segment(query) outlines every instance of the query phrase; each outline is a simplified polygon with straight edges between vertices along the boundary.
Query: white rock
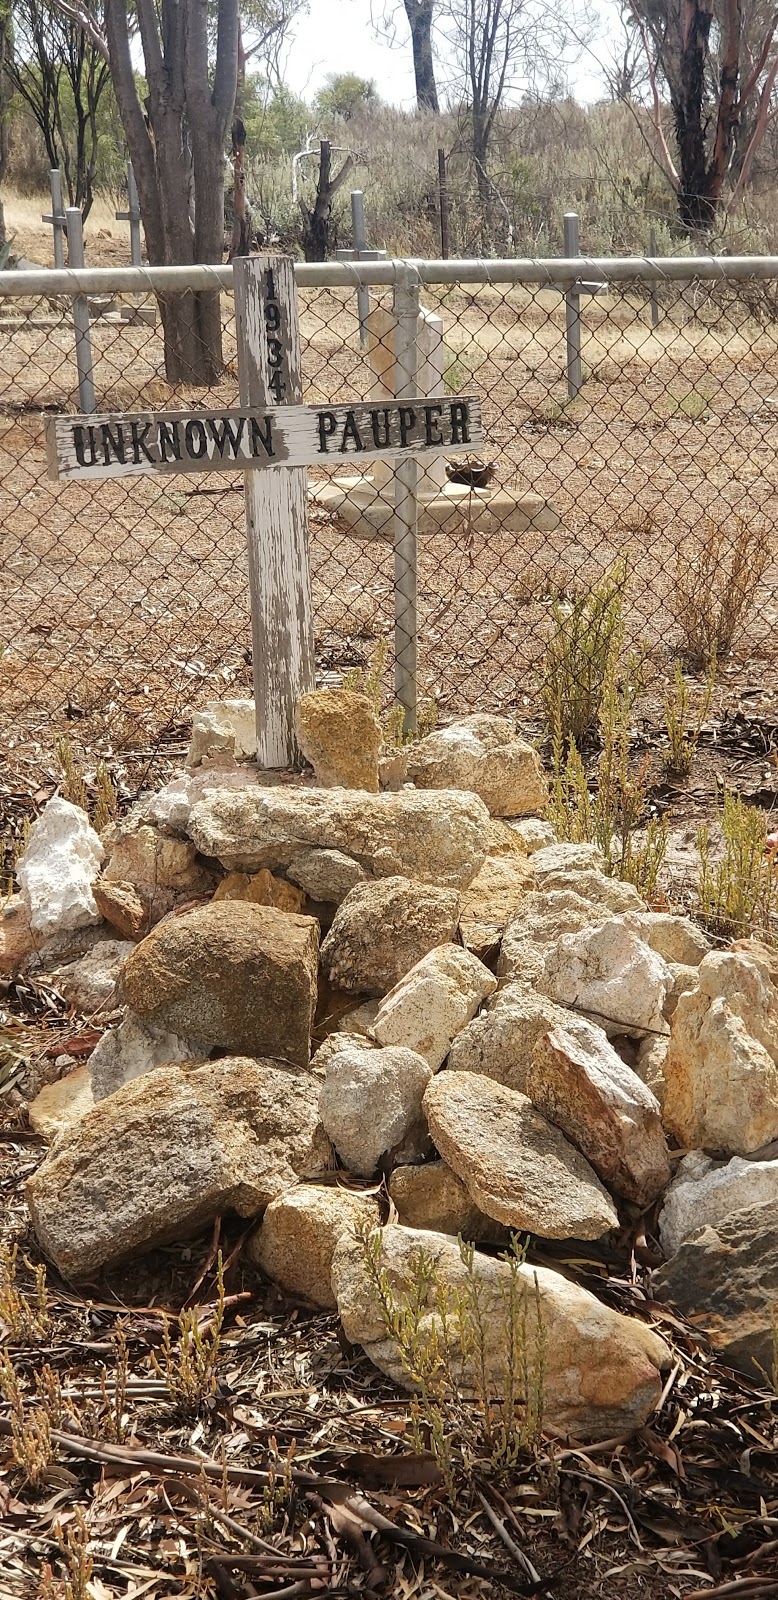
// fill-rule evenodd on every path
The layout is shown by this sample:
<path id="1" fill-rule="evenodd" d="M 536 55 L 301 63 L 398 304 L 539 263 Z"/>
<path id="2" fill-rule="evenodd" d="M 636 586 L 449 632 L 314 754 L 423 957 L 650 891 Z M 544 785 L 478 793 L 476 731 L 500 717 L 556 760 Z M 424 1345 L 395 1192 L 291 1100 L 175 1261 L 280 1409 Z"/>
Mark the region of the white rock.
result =
<path id="1" fill-rule="evenodd" d="M 124 1084 L 168 1063 L 206 1058 L 211 1047 L 183 1039 L 172 1033 L 146 1026 L 133 1012 L 129 1011 L 118 1027 L 106 1031 L 92 1052 L 89 1061 L 93 1098 L 96 1103 L 112 1094 Z"/>
<path id="2" fill-rule="evenodd" d="M 605 911 L 620 915 L 631 912 L 639 912 L 645 905 L 633 884 L 592 868 L 581 869 L 577 868 L 553 871 L 546 870 L 536 875 L 538 888 L 548 894 L 557 891 L 568 891 L 573 892 Z"/>
<path id="3" fill-rule="evenodd" d="M 610 1190 L 642 1207 L 652 1204 L 668 1185 L 671 1172 L 658 1101 L 635 1072 L 626 1065 L 608 1041 L 602 1029 L 580 1018 L 574 1028 L 554 1028 L 536 1042 L 526 1090 L 534 1105 L 578 1147 Z"/>
<path id="4" fill-rule="evenodd" d="M 534 985 L 543 974 L 546 953 L 563 933 L 573 933 L 607 919 L 610 914 L 606 907 L 599 906 L 571 890 L 529 891 L 522 902 L 520 915 L 506 927 L 501 943 L 497 964 L 497 974 L 500 979 L 519 982 L 526 986 Z"/>
<path id="5" fill-rule="evenodd" d="M 208 703 L 203 710 L 194 712 L 191 738 L 186 765 L 191 768 L 213 759 L 256 760 L 257 740 L 254 701 L 247 698 Z"/>
<path id="6" fill-rule="evenodd" d="M 673 979 L 666 962 L 646 945 L 627 924 L 624 917 L 612 917 L 597 925 L 572 934 L 563 934 L 546 956 L 544 972 L 539 985 L 552 999 L 603 1023 L 607 1032 L 664 1033 L 670 1031 L 662 1013 L 665 997 Z"/>
<path id="7" fill-rule="evenodd" d="M 289 864 L 286 875 L 302 888 L 309 897 L 316 901 L 340 904 L 355 885 L 364 880 L 366 874 L 359 864 L 341 851 L 333 849 L 310 849 L 300 852 Z"/>
<path id="8" fill-rule="evenodd" d="M 460 888 L 471 882 L 486 858 L 490 819 L 487 809 L 476 795 L 453 792 L 420 792 L 408 787 L 397 793 L 369 794 L 340 789 L 317 789 L 283 785 L 274 789 L 257 786 L 240 791 L 217 790 L 205 794 L 191 812 L 187 830 L 200 853 L 215 857 L 229 870 L 256 872 L 260 867 L 285 868 L 307 847 L 341 850 L 377 879 L 401 875 L 422 882 Z"/>
<path id="9" fill-rule="evenodd" d="M 17 867 L 18 881 L 30 909 L 30 927 L 47 940 L 64 931 L 99 924 L 102 920 L 96 906 L 91 886 L 99 874 L 104 851 L 99 836 L 92 827 L 84 811 L 56 795 L 47 804 L 31 828 L 27 845 Z"/>
<path id="10" fill-rule="evenodd" d="M 747 1155 L 778 1138 L 778 992 L 762 962 L 734 951 L 707 955 L 699 967 L 699 988 L 680 996 L 672 1018 L 670 1046 L 664 1068 L 666 1087 L 664 1109 L 665 1125 L 683 1147 Z"/>
<path id="11" fill-rule="evenodd" d="M 490 714 L 475 714 L 436 731 L 410 748 L 407 775 L 420 788 L 465 790 L 479 795 L 493 815 L 514 817 L 536 813 L 544 809 L 548 797 L 547 784 L 539 758 L 533 747 L 518 736 L 512 721 Z"/>
<path id="12" fill-rule="evenodd" d="M 703 931 L 688 918 L 664 912 L 644 911 L 627 914 L 627 922 L 652 949 L 670 964 L 698 967 L 711 948 L 710 943 Z"/>
<path id="13" fill-rule="evenodd" d="M 539 818 L 529 817 L 509 822 L 510 827 L 515 831 L 522 841 L 528 854 L 533 855 L 538 851 L 555 843 L 557 839 L 552 825 Z"/>
<path id="14" fill-rule="evenodd" d="M 655 1096 L 661 1108 L 664 1107 L 666 1088 L 664 1069 L 669 1047 L 669 1038 L 647 1035 L 638 1045 L 635 1060 L 635 1070 L 638 1075 Z"/>
<path id="15" fill-rule="evenodd" d="M 400 1045 L 415 1051 L 425 1059 L 434 1072 L 440 1067 L 448 1054 L 454 1037 L 472 1018 L 483 1000 L 497 988 L 497 981 L 489 970 L 470 952 L 455 944 L 446 944 L 434 949 L 417 963 L 384 998 L 373 1022 L 373 1033 L 381 1045 Z"/>
<path id="16" fill-rule="evenodd" d="M 539 881 L 548 873 L 586 871 L 591 869 L 602 871 L 605 861 L 604 856 L 597 845 L 585 843 L 554 842 L 534 852 L 533 866 Z"/>
<path id="17" fill-rule="evenodd" d="M 93 1013 L 99 1010 L 109 1010 L 116 1002 L 118 978 L 124 961 L 134 948 L 132 941 L 104 940 L 94 945 L 90 951 L 79 959 L 51 971 L 48 978 L 64 997 L 82 1013 Z"/>
<path id="18" fill-rule="evenodd" d="M 421 1108 L 424 1092 L 432 1075 L 428 1062 L 413 1051 L 397 1047 L 376 1049 L 349 1039 L 340 1050 L 333 1051 L 326 1063 L 326 1073 L 319 1100 L 320 1119 L 339 1156 L 349 1170 L 360 1176 L 371 1177 L 383 1157 L 391 1153 L 404 1154 L 407 1138 L 415 1142 L 416 1130 L 425 1124 Z"/>
<path id="19" fill-rule="evenodd" d="M 527 1093 L 527 1079 L 536 1042 L 553 1027 L 575 1027 L 579 1020 L 573 1013 L 521 983 L 510 983 L 496 993 L 486 1009 L 473 1019 L 454 1039 L 449 1056 L 448 1071 L 463 1071 L 491 1078 L 509 1088 Z"/>
<path id="20" fill-rule="evenodd" d="M 684 1241 L 698 1230 L 751 1207 L 769 1205 L 778 1209 L 778 1160 L 763 1161 L 746 1159 L 736 1156 L 725 1164 L 715 1162 L 702 1151 L 692 1151 L 680 1162 L 675 1176 L 665 1195 L 663 1207 L 659 1217 L 659 1233 L 663 1251 L 667 1257 L 674 1255 Z"/>
<path id="21" fill-rule="evenodd" d="M 272 786 L 280 780 L 279 775 L 260 771 L 256 766 L 246 764 L 230 769 L 200 767 L 189 773 L 179 773 L 145 802 L 140 809 L 143 818 L 160 829 L 185 832 L 193 807 L 208 793 L 226 790 L 241 790 L 261 786 Z"/>
<path id="22" fill-rule="evenodd" d="M 666 994 L 663 1009 L 663 1013 L 666 1019 L 670 1019 L 676 1008 L 678 1001 L 682 994 L 691 992 L 697 987 L 698 977 L 698 966 L 689 965 L 668 961 L 668 965 L 671 976 L 671 982 Z"/>

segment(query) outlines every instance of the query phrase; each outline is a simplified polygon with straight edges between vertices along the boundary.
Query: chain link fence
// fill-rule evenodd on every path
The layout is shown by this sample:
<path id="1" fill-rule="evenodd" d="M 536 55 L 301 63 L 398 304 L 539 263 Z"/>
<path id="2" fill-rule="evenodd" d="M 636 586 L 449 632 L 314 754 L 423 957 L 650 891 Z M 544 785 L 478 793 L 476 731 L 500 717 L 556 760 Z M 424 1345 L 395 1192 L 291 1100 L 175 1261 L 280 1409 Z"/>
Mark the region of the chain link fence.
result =
<path id="1" fill-rule="evenodd" d="M 622 560 L 626 566 L 626 643 L 640 647 L 661 678 L 684 643 L 685 617 L 676 597 L 715 535 L 723 585 L 736 558 L 752 579 L 732 650 L 733 671 L 775 681 L 778 638 L 778 263 L 673 261 L 671 278 L 626 262 L 576 262 L 580 301 L 571 300 L 570 264 L 560 263 L 419 263 L 426 332 L 418 350 L 422 391 L 481 396 L 485 442 L 469 475 L 457 458 L 422 468 L 418 552 L 419 690 L 443 718 L 477 709 L 533 711 L 553 601 L 590 587 Z M 192 710 L 205 701 L 251 693 L 250 631 L 241 474 L 131 477 L 57 484 L 46 475 L 44 415 L 80 409 L 71 295 L 39 292 L 5 295 L 0 275 L 0 532 L 3 576 L 0 615 L 0 739 L 19 782 L 49 768 L 58 737 L 89 754 L 120 758 L 138 783 L 156 760 L 180 755 Z M 385 691 L 391 702 L 394 598 L 392 473 L 355 453 L 355 464 L 310 474 L 310 545 L 318 672 L 322 682 L 335 683 L 349 668 L 369 666 L 386 640 Z M 221 271 L 222 372 L 208 389 L 167 380 L 160 304 L 149 291 L 96 296 L 90 301 L 93 378 L 98 412 L 239 404 L 234 315 L 228 271 Z M 306 403 L 374 398 L 392 381 L 392 278 L 395 262 L 359 270 L 372 285 L 369 327 L 360 329 L 355 284 L 343 266 L 300 269 L 298 278 Z M 570 395 L 570 334 L 580 345 L 580 375 Z M 590 278 L 606 290 L 587 292 Z"/>

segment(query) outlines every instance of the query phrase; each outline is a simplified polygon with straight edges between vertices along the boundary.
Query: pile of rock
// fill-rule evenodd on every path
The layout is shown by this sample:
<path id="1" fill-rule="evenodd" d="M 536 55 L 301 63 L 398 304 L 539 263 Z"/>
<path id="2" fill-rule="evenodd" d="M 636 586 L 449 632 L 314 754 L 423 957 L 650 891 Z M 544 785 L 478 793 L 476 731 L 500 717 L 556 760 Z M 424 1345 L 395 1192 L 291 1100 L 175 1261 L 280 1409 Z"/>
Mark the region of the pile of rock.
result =
<path id="1" fill-rule="evenodd" d="M 58 1135 L 27 1191 L 38 1239 L 62 1272 L 75 1280 L 202 1226 L 226 1209 L 259 1221 L 248 1248 L 254 1265 L 290 1294 L 339 1312 L 346 1333 L 398 1382 L 408 1382 L 383 1321 L 358 1224 L 380 1229 L 379 1263 L 401 1297 L 421 1242 L 441 1280 L 456 1290 L 464 1270 L 456 1235 L 477 1243 L 474 1269 L 487 1304 L 495 1372 L 504 1346 L 508 1265 L 494 1255 L 516 1229 L 542 1240 L 598 1240 L 663 1201 L 659 1230 L 668 1258 L 656 1294 L 693 1313 L 731 1360 L 763 1361 L 778 1263 L 778 1228 L 771 1216 L 778 1180 L 778 1152 L 762 1149 L 778 1137 L 778 993 L 759 950 L 715 953 L 690 920 L 649 910 L 632 887 L 608 876 L 596 848 L 559 844 L 541 819 L 546 787 L 536 753 L 503 718 L 475 716 L 420 741 L 402 761 L 385 762 L 370 704 L 359 696 L 324 690 L 304 698 L 298 728 L 317 781 L 282 781 L 255 768 L 244 712 L 212 705 L 195 724 L 189 768 L 99 840 L 78 810 L 55 798 L 34 825 L 19 875 L 23 893 L 5 922 L 31 934 L 27 958 L 60 968 L 74 995 L 92 972 L 91 999 L 127 1008 L 93 1052 L 88 1071 L 47 1089 L 29 1109 L 33 1125 Z M 585 1439 L 612 1436 L 644 1422 L 660 1393 L 668 1348 L 646 1324 L 615 1312 L 550 1265 L 523 1266 L 528 1318 L 544 1325 L 546 1420 Z M 714 1273 L 727 1255 L 738 1257 L 728 1299 Z M 82 958 L 62 964 L 62 939 L 82 941 Z M 100 989 L 93 975 L 110 948 L 110 977 Z M 668 1136 L 686 1152 L 674 1178 Z M 425 1316 L 440 1320 L 432 1282 Z"/>

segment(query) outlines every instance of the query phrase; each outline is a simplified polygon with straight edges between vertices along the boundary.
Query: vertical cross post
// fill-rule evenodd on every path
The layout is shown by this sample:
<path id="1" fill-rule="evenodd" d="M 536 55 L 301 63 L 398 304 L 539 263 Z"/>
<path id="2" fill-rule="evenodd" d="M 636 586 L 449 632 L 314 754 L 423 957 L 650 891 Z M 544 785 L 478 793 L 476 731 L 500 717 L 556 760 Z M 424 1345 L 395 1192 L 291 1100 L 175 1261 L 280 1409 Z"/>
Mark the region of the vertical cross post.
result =
<path id="1" fill-rule="evenodd" d="M 356 259 L 360 259 L 363 252 L 367 251 L 367 241 L 364 202 L 364 195 L 362 191 L 351 191 L 352 230 Z M 370 308 L 369 290 L 361 285 L 357 291 L 357 301 L 360 344 L 363 349 L 367 346 L 368 332 L 367 320 Z"/>
<path id="2" fill-rule="evenodd" d="M 364 202 L 364 195 L 362 191 L 351 191 L 351 203 L 353 246 L 349 248 L 338 249 L 336 253 L 338 260 L 372 260 L 383 259 L 387 253 L 383 250 L 372 250 L 367 245 L 367 239 Z M 368 319 L 370 310 L 370 299 L 369 290 L 360 284 L 357 288 L 357 301 L 360 347 L 367 350 L 369 339 Z"/>
<path id="3" fill-rule="evenodd" d="M 132 163 L 127 162 L 128 211 L 115 213 L 115 221 L 129 221 L 130 228 L 131 265 L 136 266 L 142 266 L 140 225 L 141 219 L 139 201 Z"/>
<path id="4" fill-rule="evenodd" d="M 445 149 L 438 147 L 438 174 L 441 256 L 444 260 L 449 258 L 449 202 L 447 181 Z"/>
<path id="5" fill-rule="evenodd" d="M 658 287 L 656 279 L 652 279 L 650 291 L 651 323 L 653 328 L 657 327 L 660 319 L 659 312 Z M 650 254 L 652 258 L 656 257 L 657 250 L 656 235 L 655 229 L 652 227 L 650 231 L 650 240 L 649 244 Z"/>
<path id="6" fill-rule="evenodd" d="M 396 459 L 395 469 L 393 525 L 395 589 L 395 691 L 397 700 L 404 710 L 404 729 L 409 734 L 416 732 L 418 687 L 417 676 L 417 542 L 419 465 L 413 456 Z M 415 396 L 418 358 L 417 344 L 420 302 L 419 276 L 415 268 L 406 265 L 399 270 L 394 289 L 393 307 L 396 320 L 395 343 L 395 395 L 398 400 Z"/>
<path id="7" fill-rule="evenodd" d="M 565 292 L 566 356 L 568 397 L 574 400 L 578 395 L 583 387 L 581 351 L 580 293 L 575 283 Z M 564 217 L 564 254 L 567 259 L 579 257 L 578 213 L 566 213 Z"/>
<path id="8" fill-rule="evenodd" d="M 248 470 L 244 474 L 247 542 L 252 621 L 252 654 L 259 766 L 266 768 L 289 767 L 298 761 L 294 716 L 297 698 L 314 686 L 315 673 L 307 527 L 307 471 L 299 469 Z M 301 355 L 293 263 L 290 257 L 264 255 L 236 258 L 233 265 L 241 405 L 262 413 L 265 408 L 302 401 Z"/>
<path id="9" fill-rule="evenodd" d="M 89 306 L 86 295 L 78 295 L 73 298 L 73 316 L 80 408 L 83 414 L 91 414 L 96 410 L 90 330 Z M 68 266 L 77 269 L 85 266 L 82 213 L 79 207 L 71 207 L 66 210 L 66 221 L 68 244 Z"/>
<path id="10" fill-rule="evenodd" d="M 64 236 L 66 228 L 66 215 L 63 208 L 61 178 L 59 169 L 51 169 L 49 174 L 52 211 L 50 215 L 43 215 L 41 219 L 44 223 L 50 224 L 53 228 L 54 258 L 55 269 L 64 269 Z"/>

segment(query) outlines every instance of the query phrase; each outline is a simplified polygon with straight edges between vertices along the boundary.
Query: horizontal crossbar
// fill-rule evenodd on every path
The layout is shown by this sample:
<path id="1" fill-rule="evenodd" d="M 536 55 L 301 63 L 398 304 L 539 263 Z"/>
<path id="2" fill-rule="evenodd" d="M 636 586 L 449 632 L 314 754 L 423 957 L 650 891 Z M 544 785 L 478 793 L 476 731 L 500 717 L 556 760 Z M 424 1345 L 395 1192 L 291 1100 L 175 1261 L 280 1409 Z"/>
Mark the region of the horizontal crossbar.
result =
<path id="1" fill-rule="evenodd" d="M 619 283 L 708 280 L 736 281 L 744 279 L 778 280 L 778 256 L 720 257 L 647 257 L 428 261 L 416 258 L 369 261 L 333 261 L 322 263 L 295 263 L 295 277 L 299 288 L 328 287 L 388 286 L 409 278 L 422 284 L 451 284 L 466 283 L 497 284 L 520 283 L 567 288 L 586 274 Z M 190 265 L 182 267 L 142 267 L 17 270 L 0 272 L 0 296 L 71 296 L 96 293 L 180 293 L 186 291 L 233 290 L 233 266 Z"/>

